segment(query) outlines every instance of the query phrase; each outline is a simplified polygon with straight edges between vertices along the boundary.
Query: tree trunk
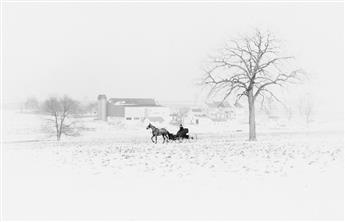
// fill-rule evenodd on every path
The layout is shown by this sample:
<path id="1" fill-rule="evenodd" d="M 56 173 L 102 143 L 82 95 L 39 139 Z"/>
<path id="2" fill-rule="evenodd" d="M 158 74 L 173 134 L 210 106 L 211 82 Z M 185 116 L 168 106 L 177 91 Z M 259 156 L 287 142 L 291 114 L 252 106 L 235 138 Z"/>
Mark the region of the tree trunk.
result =
<path id="1" fill-rule="evenodd" d="M 57 141 L 59 141 L 61 136 L 59 132 L 58 118 L 56 112 L 54 115 L 55 119 L 55 123 L 56 135 Z"/>
<path id="2" fill-rule="evenodd" d="M 256 139 L 256 134 L 255 117 L 255 98 L 253 94 L 253 90 L 251 90 L 248 92 L 248 96 L 249 114 L 249 140 L 251 141 L 255 141 Z"/>
<path id="3" fill-rule="evenodd" d="M 56 132 L 57 141 L 59 141 L 61 136 L 59 132 L 59 129 L 57 127 Z"/>
<path id="4" fill-rule="evenodd" d="M 60 141 L 62 133 L 63 133 L 63 126 L 64 118 L 62 118 L 60 122 L 60 124 L 58 132 L 58 136 L 57 140 Z"/>

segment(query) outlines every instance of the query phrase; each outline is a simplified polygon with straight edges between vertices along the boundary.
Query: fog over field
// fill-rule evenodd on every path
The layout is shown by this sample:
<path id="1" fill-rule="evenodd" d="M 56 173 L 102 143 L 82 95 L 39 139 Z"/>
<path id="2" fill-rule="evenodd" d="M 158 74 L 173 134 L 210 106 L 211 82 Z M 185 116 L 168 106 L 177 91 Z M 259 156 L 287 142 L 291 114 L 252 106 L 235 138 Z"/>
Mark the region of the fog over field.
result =
<path id="1" fill-rule="evenodd" d="M 1 220 L 272 220 L 344 220 L 344 214 L 344 14 L 343 3 L 311 3 L 167 2 L 48 2 L 3 2 L 1 10 L 2 25 L 1 74 Z"/>
<path id="2" fill-rule="evenodd" d="M 295 56 L 299 64 L 311 75 L 310 80 L 303 88 L 290 90 L 289 95 L 297 96 L 309 91 L 322 106 L 324 113 L 341 114 L 343 109 L 343 18 L 343 9 L 341 4 L 337 3 L 324 4 L 320 3 L 298 4 L 290 3 L 180 3 L 119 3 L 115 4 L 79 3 L 70 4 L 62 3 L 31 3 L 25 4 L 8 2 L 4 4 L 4 45 L 4 75 L 3 98 L 5 102 L 19 102 L 25 100 L 27 96 L 46 97 L 53 94 L 67 94 L 78 99 L 94 100 L 98 94 L 105 94 L 116 97 L 151 97 L 160 100 L 187 100 L 192 101 L 200 97 L 200 88 L 194 86 L 203 73 L 201 69 L 208 56 L 221 48 L 227 40 L 249 32 L 256 28 L 270 31 L 283 41 L 287 54 Z"/>

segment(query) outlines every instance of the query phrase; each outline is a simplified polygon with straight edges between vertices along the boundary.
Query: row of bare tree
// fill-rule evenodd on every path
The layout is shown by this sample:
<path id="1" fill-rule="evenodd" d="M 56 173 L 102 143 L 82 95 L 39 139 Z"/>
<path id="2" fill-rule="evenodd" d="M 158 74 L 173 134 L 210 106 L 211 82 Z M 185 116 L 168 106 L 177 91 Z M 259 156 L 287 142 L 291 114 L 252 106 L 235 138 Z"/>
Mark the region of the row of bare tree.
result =
<path id="1" fill-rule="evenodd" d="M 22 103 L 20 108 L 22 112 L 36 113 L 40 113 L 44 112 L 44 106 L 45 102 L 51 99 L 56 99 L 58 98 L 53 96 L 43 101 L 39 101 L 36 97 L 29 97 Z M 63 96 L 72 100 L 76 103 L 76 105 L 78 114 L 83 115 L 89 115 L 93 114 L 96 110 L 97 106 L 97 102 L 89 102 L 83 103 L 79 101 L 73 99 L 67 96 Z"/>
<path id="2" fill-rule="evenodd" d="M 60 140 L 62 135 L 77 135 L 78 132 L 75 119 L 88 114 L 92 114 L 97 106 L 97 103 L 82 104 L 78 101 L 71 98 L 67 96 L 61 97 L 51 97 L 40 103 L 36 98 L 32 97 L 28 98 L 23 105 L 23 109 L 27 111 L 44 114 L 47 118 L 48 123 L 45 127 L 45 130 L 49 132 L 53 129 L 53 133 L 54 132 L 58 141 Z"/>

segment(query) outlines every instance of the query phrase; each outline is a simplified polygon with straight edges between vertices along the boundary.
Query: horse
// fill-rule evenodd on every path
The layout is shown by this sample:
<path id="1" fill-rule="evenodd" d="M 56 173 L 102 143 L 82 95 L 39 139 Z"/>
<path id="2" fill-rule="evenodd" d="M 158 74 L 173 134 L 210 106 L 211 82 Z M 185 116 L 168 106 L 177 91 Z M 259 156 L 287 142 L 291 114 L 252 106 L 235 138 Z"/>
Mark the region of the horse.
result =
<path id="1" fill-rule="evenodd" d="M 165 143 L 165 141 L 169 142 L 169 135 L 168 137 L 169 132 L 164 128 L 160 128 L 160 129 L 154 126 L 150 123 L 149 124 L 146 128 L 147 129 L 151 129 L 152 131 L 152 135 L 151 140 L 153 143 L 157 143 L 157 136 L 160 136 L 160 134 L 163 138 L 163 143 Z M 155 136 L 155 142 L 153 139 Z"/>

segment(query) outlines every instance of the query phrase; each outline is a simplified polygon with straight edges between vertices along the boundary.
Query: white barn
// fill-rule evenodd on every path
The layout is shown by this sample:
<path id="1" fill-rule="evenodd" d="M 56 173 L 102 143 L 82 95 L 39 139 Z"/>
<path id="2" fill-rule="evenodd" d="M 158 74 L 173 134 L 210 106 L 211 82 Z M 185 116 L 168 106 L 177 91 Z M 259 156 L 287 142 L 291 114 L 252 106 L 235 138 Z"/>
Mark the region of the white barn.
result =
<path id="1" fill-rule="evenodd" d="M 111 98 L 107 100 L 105 95 L 100 95 L 98 98 L 99 107 L 98 105 L 98 115 L 99 119 L 106 120 L 110 117 L 114 117 L 122 119 L 129 123 L 132 122 L 138 122 L 147 120 L 151 122 L 162 122 L 170 120 L 170 111 L 168 107 L 162 106 L 156 103 L 154 99 L 148 98 Z"/>

